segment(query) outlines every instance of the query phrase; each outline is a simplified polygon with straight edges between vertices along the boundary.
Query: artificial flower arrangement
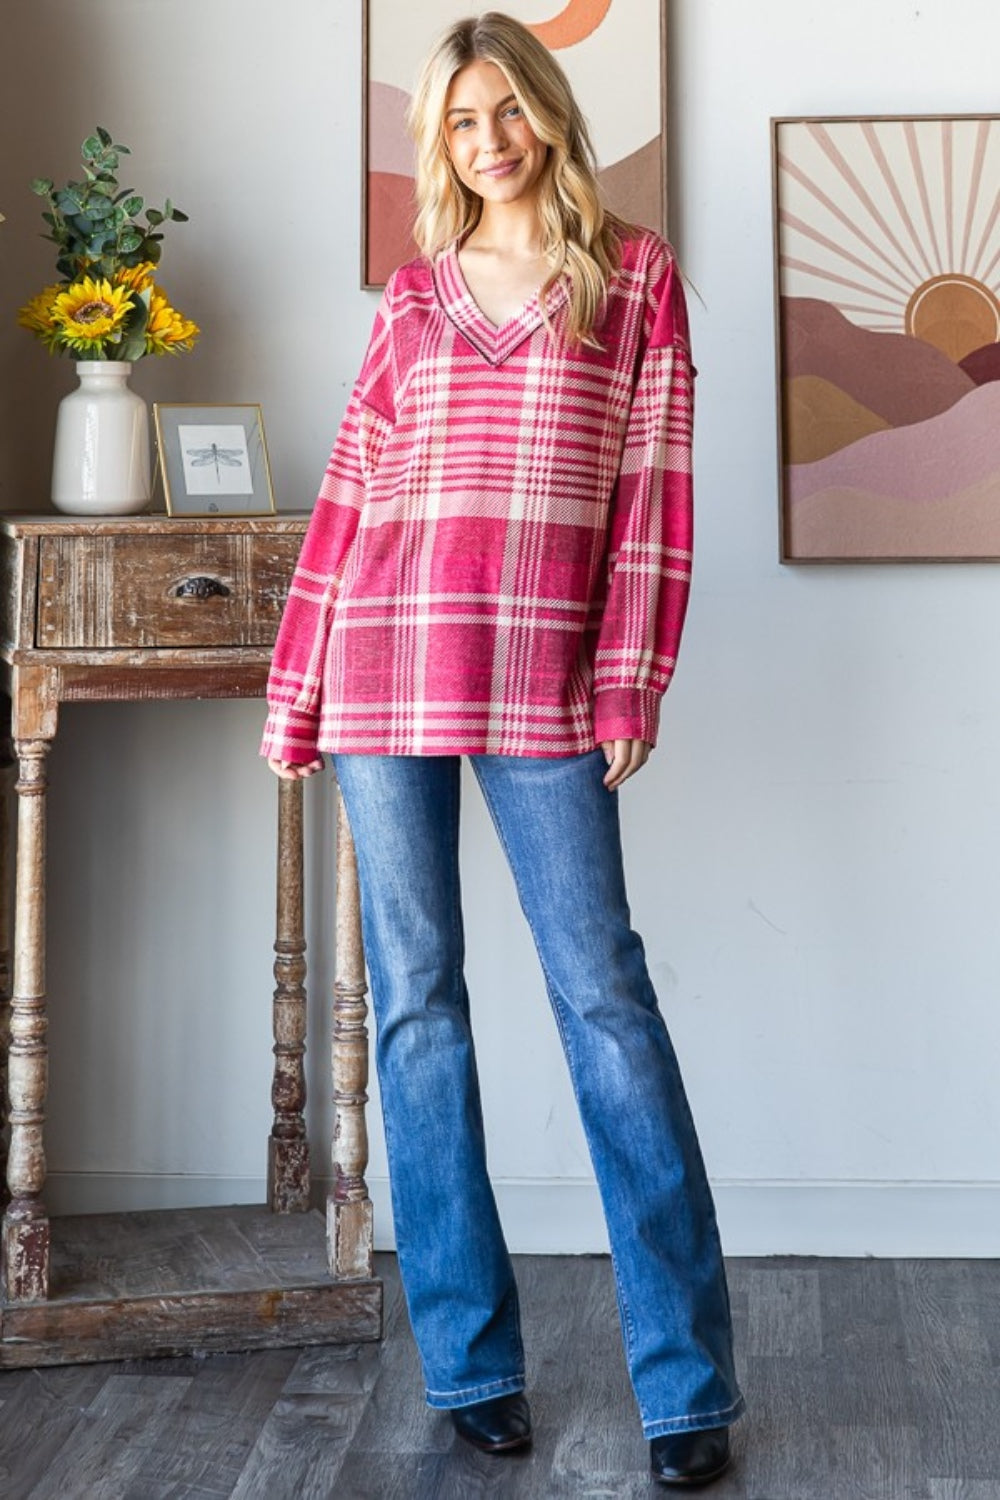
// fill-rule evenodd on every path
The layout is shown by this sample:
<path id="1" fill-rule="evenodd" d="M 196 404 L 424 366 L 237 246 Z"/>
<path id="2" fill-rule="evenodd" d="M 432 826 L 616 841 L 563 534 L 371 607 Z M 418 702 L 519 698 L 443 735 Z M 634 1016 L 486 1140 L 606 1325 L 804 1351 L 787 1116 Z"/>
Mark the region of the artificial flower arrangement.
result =
<path id="1" fill-rule="evenodd" d="M 51 352 L 91 361 L 134 361 L 147 354 L 175 354 L 191 348 L 200 329 L 172 307 L 153 274 L 161 256 L 162 226 L 169 221 L 185 222 L 188 218 L 168 200 L 162 210 L 145 207 L 144 200 L 130 188 L 120 189 L 117 176 L 121 156 L 131 154 L 128 147 L 115 143 L 107 130 L 100 128 L 81 145 L 84 179 L 57 189 L 50 179 L 37 179 L 30 185 L 36 194 L 48 200 L 49 208 L 42 216 L 50 230 L 45 236 L 58 247 L 56 269 L 64 280 L 47 287 L 20 310 L 17 322 L 37 336 Z M 145 208 L 145 223 L 138 220 Z"/>

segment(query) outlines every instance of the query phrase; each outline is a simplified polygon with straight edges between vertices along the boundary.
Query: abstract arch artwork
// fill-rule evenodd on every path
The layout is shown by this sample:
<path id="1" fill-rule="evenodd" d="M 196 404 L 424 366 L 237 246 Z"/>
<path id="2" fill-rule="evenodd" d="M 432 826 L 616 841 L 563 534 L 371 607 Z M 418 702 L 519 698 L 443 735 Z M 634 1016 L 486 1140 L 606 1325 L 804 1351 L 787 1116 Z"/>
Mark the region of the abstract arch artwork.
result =
<path id="1" fill-rule="evenodd" d="M 1000 559 L 1000 117 L 775 120 L 774 145 L 783 545 L 785 561 Z"/>
<path id="2" fill-rule="evenodd" d="M 590 125 L 608 202 L 623 218 L 664 231 L 666 210 L 666 152 L 664 124 L 666 0 L 506 0 L 501 9 L 530 26 L 561 61 Z M 362 245 L 362 285 L 383 286 L 391 271 L 416 253 L 410 234 L 413 215 L 413 151 L 403 123 L 416 72 L 433 38 L 452 22 L 480 9 L 458 0 L 424 0 L 418 5 L 400 5 L 398 0 L 365 0 Z"/>

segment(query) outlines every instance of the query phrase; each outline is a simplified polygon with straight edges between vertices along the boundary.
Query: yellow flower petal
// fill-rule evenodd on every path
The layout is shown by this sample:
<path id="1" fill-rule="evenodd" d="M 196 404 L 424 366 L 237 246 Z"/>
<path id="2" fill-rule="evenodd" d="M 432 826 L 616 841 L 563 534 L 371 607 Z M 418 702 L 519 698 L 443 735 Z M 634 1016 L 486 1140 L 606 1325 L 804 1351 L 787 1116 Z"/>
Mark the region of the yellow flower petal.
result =
<path id="1" fill-rule="evenodd" d="M 120 268 L 110 278 L 81 274 L 72 282 L 47 287 L 18 311 L 18 322 L 39 338 L 51 352 L 72 354 L 86 358 L 115 358 L 128 333 L 130 316 L 136 310 L 141 299 L 149 303 L 144 352 L 148 354 L 172 354 L 191 349 L 200 332 L 199 327 L 171 306 L 163 289 L 152 281 L 153 264 L 146 262 L 134 267 Z"/>
<path id="2" fill-rule="evenodd" d="M 109 280 L 84 277 L 68 285 L 55 299 L 51 316 L 60 333 L 62 342 L 73 351 L 90 355 L 107 354 L 120 339 L 122 326 L 131 308 L 131 292 L 127 287 L 113 286 Z"/>
<path id="3" fill-rule="evenodd" d="M 19 325 L 27 329 L 41 339 L 51 351 L 56 351 L 59 343 L 59 331 L 52 317 L 54 303 L 62 288 L 59 284 L 54 284 L 45 288 L 19 310 L 17 320 Z"/>
<path id="4" fill-rule="evenodd" d="M 171 307 L 162 288 L 154 284 L 151 295 L 149 317 L 146 330 L 146 345 L 147 353 L 159 354 L 180 352 L 191 348 L 200 331 L 198 326 Z"/>
<path id="5" fill-rule="evenodd" d="M 142 262 L 133 267 L 121 267 L 115 272 L 114 283 L 119 286 L 124 286 L 135 292 L 140 292 L 151 286 L 155 268 L 153 262 Z"/>

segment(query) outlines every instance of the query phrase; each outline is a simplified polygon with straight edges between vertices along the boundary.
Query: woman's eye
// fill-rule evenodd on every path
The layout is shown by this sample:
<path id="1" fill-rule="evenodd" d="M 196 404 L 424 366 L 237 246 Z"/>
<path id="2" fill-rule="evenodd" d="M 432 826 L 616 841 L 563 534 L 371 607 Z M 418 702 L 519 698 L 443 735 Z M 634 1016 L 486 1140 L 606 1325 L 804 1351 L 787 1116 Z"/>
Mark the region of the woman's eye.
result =
<path id="1" fill-rule="evenodd" d="M 453 122 L 453 129 L 457 131 L 472 125 L 473 121 L 469 118 L 462 118 Z"/>
<path id="2" fill-rule="evenodd" d="M 519 117 L 521 114 L 520 106 L 515 104 L 509 107 L 504 113 L 504 117 Z"/>

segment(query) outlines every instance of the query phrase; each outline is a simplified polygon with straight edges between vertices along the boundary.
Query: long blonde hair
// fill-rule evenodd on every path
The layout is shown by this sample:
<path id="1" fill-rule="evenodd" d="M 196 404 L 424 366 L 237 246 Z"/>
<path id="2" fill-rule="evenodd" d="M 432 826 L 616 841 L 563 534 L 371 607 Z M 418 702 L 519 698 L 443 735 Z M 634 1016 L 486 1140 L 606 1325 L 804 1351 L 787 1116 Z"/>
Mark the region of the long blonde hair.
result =
<path id="1" fill-rule="evenodd" d="M 549 51 L 524 25 L 499 12 L 490 12 L 454 23 L 436 41 L 424 63 L 412 97 L 407 121 L 416 145 L 416 194 L 418 209 L 413 235 L 421 251 L 430 258 L 451 242 L 468 234 L 479 221 L 483 201 L 462 183 L 452 165 L 445 143 L 444 124 L 447 94 L 455 74 L 474 61 L 491 62 L 502 70 L 532 131 L 549 150 L 538 188 L 542 249 L 551 269 L 542 294 L 565 272 L 570 283 L 566 339 L 600 347 L 593 330 L 602 313 L 610 281 L 621 265 L 621 239 L 628 227 L 603 207 L 589 131 L 563 71 Z"/>

